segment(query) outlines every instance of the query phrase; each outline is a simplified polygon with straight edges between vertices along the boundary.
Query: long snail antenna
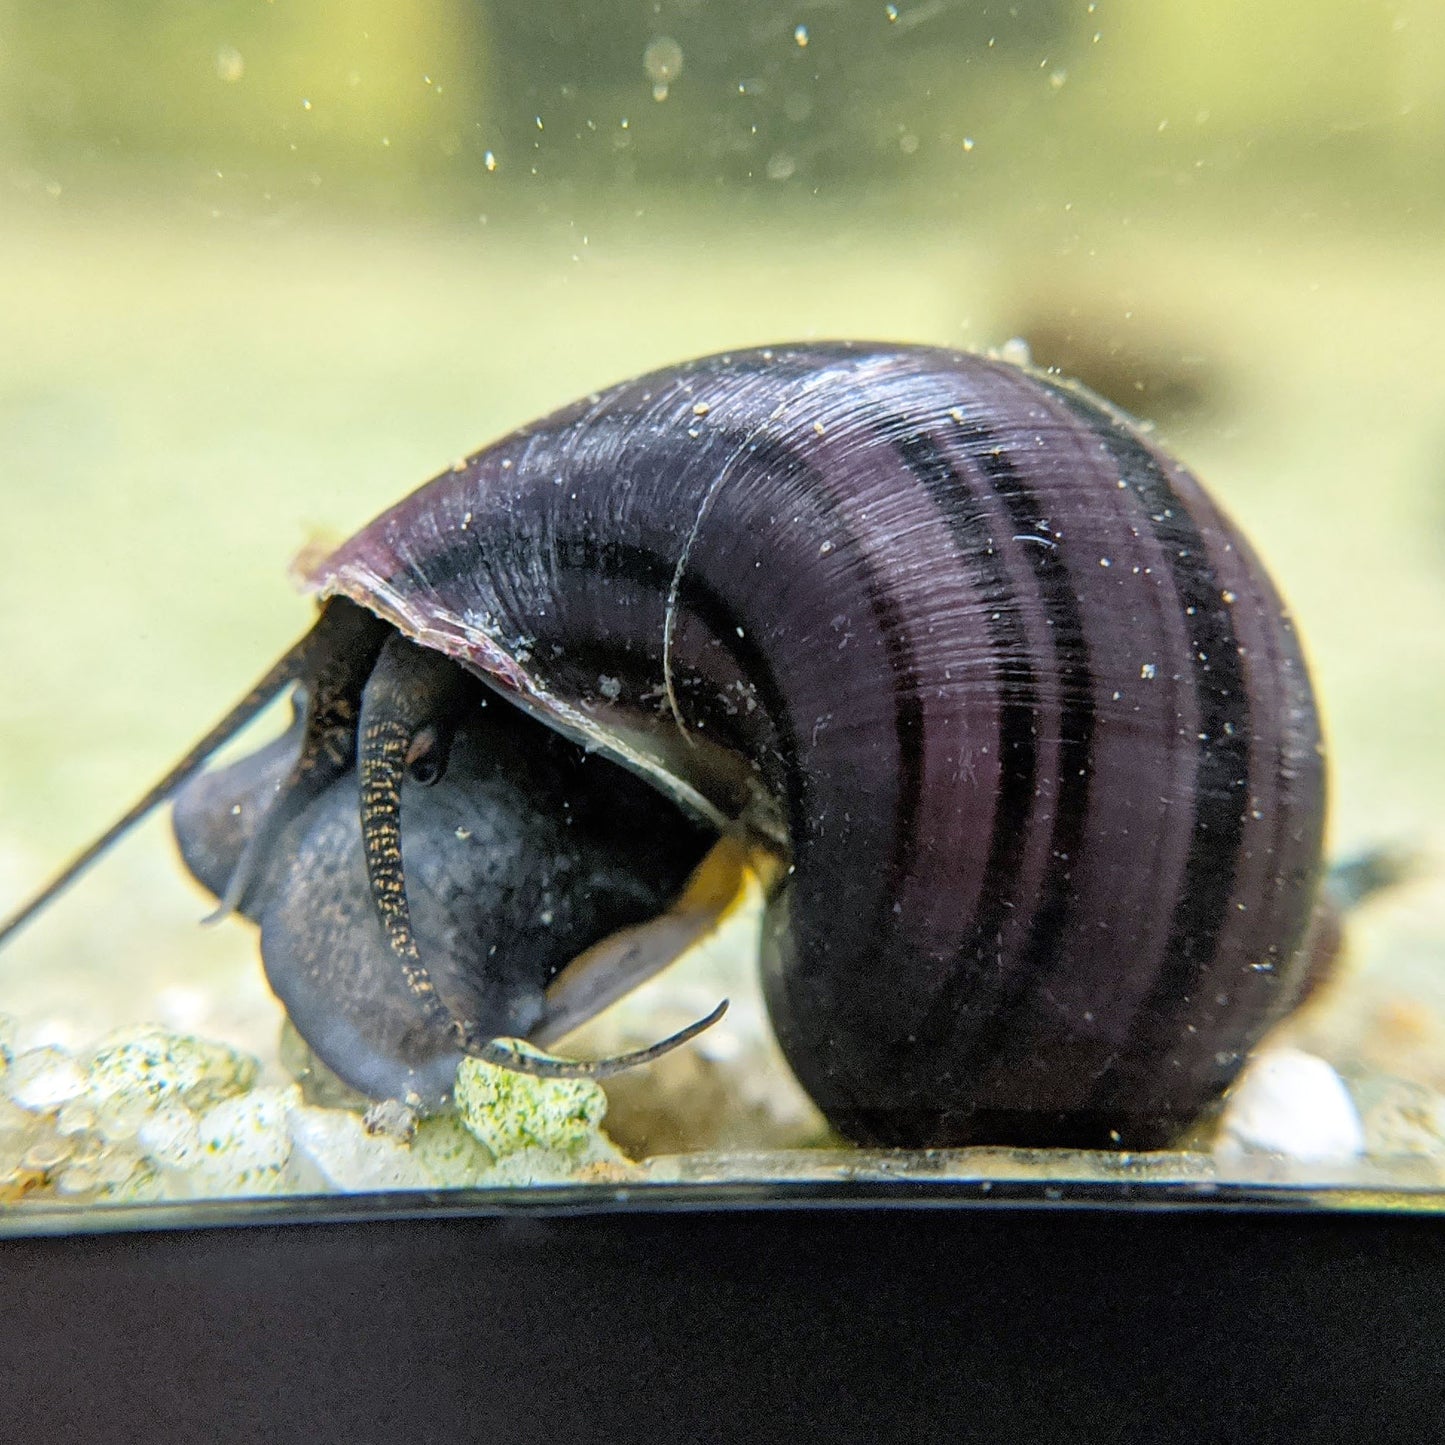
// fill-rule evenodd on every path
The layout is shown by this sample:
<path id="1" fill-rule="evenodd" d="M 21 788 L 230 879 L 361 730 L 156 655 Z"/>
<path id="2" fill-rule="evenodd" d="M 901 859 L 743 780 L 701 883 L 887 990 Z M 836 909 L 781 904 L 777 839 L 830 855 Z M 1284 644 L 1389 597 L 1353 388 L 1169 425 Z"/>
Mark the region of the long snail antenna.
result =
<path id="1" fill-rule="evenodd" d="M 511 1047 L 497 1039 L 479 1040 L 472 1037 L 466 1025 L 454 1022 L 451 1030 L 467 1053 L 486 1062 L 514 1072 L 550 1079 L 586 1078 L 601 1079 L 651 1062 L 688 1042 L 717 1023 L 727 1012 L 729 1001 L 725 998 L 706 1016 L 652 1045 L 636 1051 L 592 1060 L 568 1060 L 535 1056 Z"/>
<path id="2" fill-rule="evenodd" d="M 249 692 L 126 812 L 75 857 L 35 895 L 0 925 L 0 946 L 74 882 L 125 833 L 161 803 L 227 741 L 260 713 L 284 688 L 300 676 L 312 654 L 314 642 L 324 622 L 326 615 L 261 677 Z"/>

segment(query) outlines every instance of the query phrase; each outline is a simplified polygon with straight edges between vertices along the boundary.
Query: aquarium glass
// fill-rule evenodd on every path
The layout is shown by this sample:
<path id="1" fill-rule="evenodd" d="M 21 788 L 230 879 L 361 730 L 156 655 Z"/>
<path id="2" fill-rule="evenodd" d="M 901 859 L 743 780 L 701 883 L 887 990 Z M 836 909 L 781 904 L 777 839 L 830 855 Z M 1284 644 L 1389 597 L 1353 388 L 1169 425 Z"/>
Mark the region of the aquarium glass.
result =
<path id="1" fill-rule="evenodd" d="M 640 1048 L 731 1001 L 725 1019 L 667 1057 L 604 1081 L 543 1081 L 468 1063 L 453 1108 L 431 1113 L 357 1095 L 320 1065 L 265 983 L 256 928 L 238 916 L 201 926 L 215 902 L 185 872 L 160 808 L 0 951 L 0 1221 L 16 1230 L 178 1216 L 259 1198 L 295 1209 L 436 1207 L 436 1201 L 608 1200 L 911 1187 L 957 1198 L 1264 1200 L 1434 1209 L 1445 1193 L 1445 776 L 1445 8 L 1420 0 L 1155 5 L 1148 0 L 736 0 L 351 3 L 0 2 L 0 913 L 10 913 L 144 792 L 311 624 L 298 573 L 418 485 L 520 425 L 633 376 L 714 352 L 834 339 L 938 344 L 1059 370 L 1130 413 L 1200 477 L 1259 550 L 1305 639 L 1330 756 L 1327 888 L 1341 919 L 1334 961 L 1297 1012 L 1270 1032 L 1221 1107 L 1157 1149 L 1018 1150 L 1009 1136 L 936 1152 L 857 1149 L 830 1126 L 789 1072 L 771 1032 L 754 956 L 768 869 L 733 874 L 730 903 L 672 967 L 548 1050 L 575 1059 Z M 287 726 L 281 701 L 220 759 L 240 757 Z"/>

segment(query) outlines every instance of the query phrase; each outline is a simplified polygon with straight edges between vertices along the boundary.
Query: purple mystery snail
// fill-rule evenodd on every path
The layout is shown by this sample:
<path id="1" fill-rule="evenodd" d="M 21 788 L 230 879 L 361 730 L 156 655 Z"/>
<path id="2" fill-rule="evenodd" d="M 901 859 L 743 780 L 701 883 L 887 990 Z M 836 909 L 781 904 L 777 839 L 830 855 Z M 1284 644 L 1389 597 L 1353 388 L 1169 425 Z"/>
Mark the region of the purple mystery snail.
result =
<path id="1" fill-rule="evenodd" d="M 176 791 L 176 831 L 187 866 L 221 901 L 259 923 L 267 977 L 319 1058 L 366 1094 L 440 1102 L 464 1051 L 517 1063 L 500 1038 L 551 1040 L 665 964 L 669 930 L 648 934 L 713 841 L 771 863 L 761 962 L 768 1012 L 791 1068 L 836 1128 L 859 1141 L 912 1147 L 983 1143 L 1145 1148 L 1163 1145 L 1216 1104 L 1258 1039 L 1299 1000 L 1321 962 L 1314 936 L 1326 787 L 1317 713 L 1295 629 L 1253 551 L 1187 471 L 1113 408 L 1059 378 L 979 356 L 923 347 L 840 343 L 785 346 L 709 357 L 615 386 L 506 437 L 420 487 L 310 569 L 318 623 L 166 779 L 3 930 L 9 933 L 154 802 Z M 206 757 L 277 694 L 296 685 L 292 730 L 240 764 L 192 777 Z"/>

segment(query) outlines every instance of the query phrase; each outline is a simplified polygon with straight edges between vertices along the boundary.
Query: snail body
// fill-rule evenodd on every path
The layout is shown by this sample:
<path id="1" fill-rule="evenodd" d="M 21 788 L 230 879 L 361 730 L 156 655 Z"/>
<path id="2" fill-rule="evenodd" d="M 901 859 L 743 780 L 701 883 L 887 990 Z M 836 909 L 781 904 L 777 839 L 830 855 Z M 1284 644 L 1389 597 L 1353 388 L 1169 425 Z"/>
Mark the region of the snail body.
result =
<path id="1" fill-rule="evenodd" d="M 528 1031 L 516 1009 L 449 1034 L 446 1020 L 477 1009 L 489 961 L 486 917 L 457 924 L 456 901 L 488 865 L 436 865 L 498 774 L 492 759 L 546 748 L 585 794 L 596 780 L 623 821 L 578 874 L 627 875 L 633 913 L 659 907 L 717 831 L 777 860 L 761 950 L 767 1007 L 790 1066 L 833 1124 L 858 1140 L 908 1146 L 992 1142 L 1138 1148 L 1162 1144 L 1220 1098 L 1253 1045 L 1305 988 L 1324 816 L 1324 772 L 1311 686 L 1291 622 L 1253 552 L 1188 473 L 1106 405 L 1067 383 L 1000 362 L 931 348 L 829 344 L 715 356 L 617 386 L 499 441 L 401 500 L 315 567 L 308 583 L 324 605 L 317 631 L 264 679 L 257 698 L 298 679 L 308 701 L 296 735 L 263 758 L 193 780 L 177 802 L 181 845 L 201 881 L 262 924 L 262 955 L 283 999 L 287 974 L 317 976 L 317 950 L 282 941 L 332 912 L 324 953 L 370 958 L 349 986 L 333 970 L 298 1028 L 345 1078 L 348 1054 L 322 1045 L 329 999 L 347 993 L 348 1028 L 366 1033 L 367 994 L 389 968 L 404 1027 L 370 1053 L 405 1058 L 411 1081 L 483 1038 Z M 549 956 L 530 985 L 546 991 L 568 970 Z M 547 784 L 552 817 L 567 812 L 567 788 Z M 272 918 L 285 892 L 293 933 Z M 412 805 L 426 783 L 439 802 Z"/>

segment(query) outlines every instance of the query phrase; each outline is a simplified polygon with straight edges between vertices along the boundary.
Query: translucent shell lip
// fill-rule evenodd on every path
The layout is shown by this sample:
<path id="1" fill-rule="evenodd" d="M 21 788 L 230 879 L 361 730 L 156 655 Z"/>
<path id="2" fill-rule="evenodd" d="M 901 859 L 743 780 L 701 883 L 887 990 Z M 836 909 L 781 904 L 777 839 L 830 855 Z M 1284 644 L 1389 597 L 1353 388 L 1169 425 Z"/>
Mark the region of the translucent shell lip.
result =
<path id="1" fill-rule="evenodd" d="M 690 771 L 716 776 L 720 785 L 705 790 L 689 781 L 655 746 L 648 746 L 609 719 L 607 726 L 589 711 L 544 688 L 515 652 L 490 633 L 439 610 L 423 611 L 370 567 L 352 560 L 338 563 L 327 557 L 301 578 L 303 589 L 321 599 L 342 595 L 388 622 L 417 643 L 451 657 L 510 702 L 589 751 L 597 751 L 646 778 L 694 816 L 723 832 L 734 825 L 740 813 L 766 811 L 749 805 L 752 791 L 734 760 L 704 743 L 688 745 L 696 756 L 686 757 Z M 758 830 L 767 835 L 776 830 L 763 820 Z M 734 807 L 723 801 L 731 793 Z"/>

